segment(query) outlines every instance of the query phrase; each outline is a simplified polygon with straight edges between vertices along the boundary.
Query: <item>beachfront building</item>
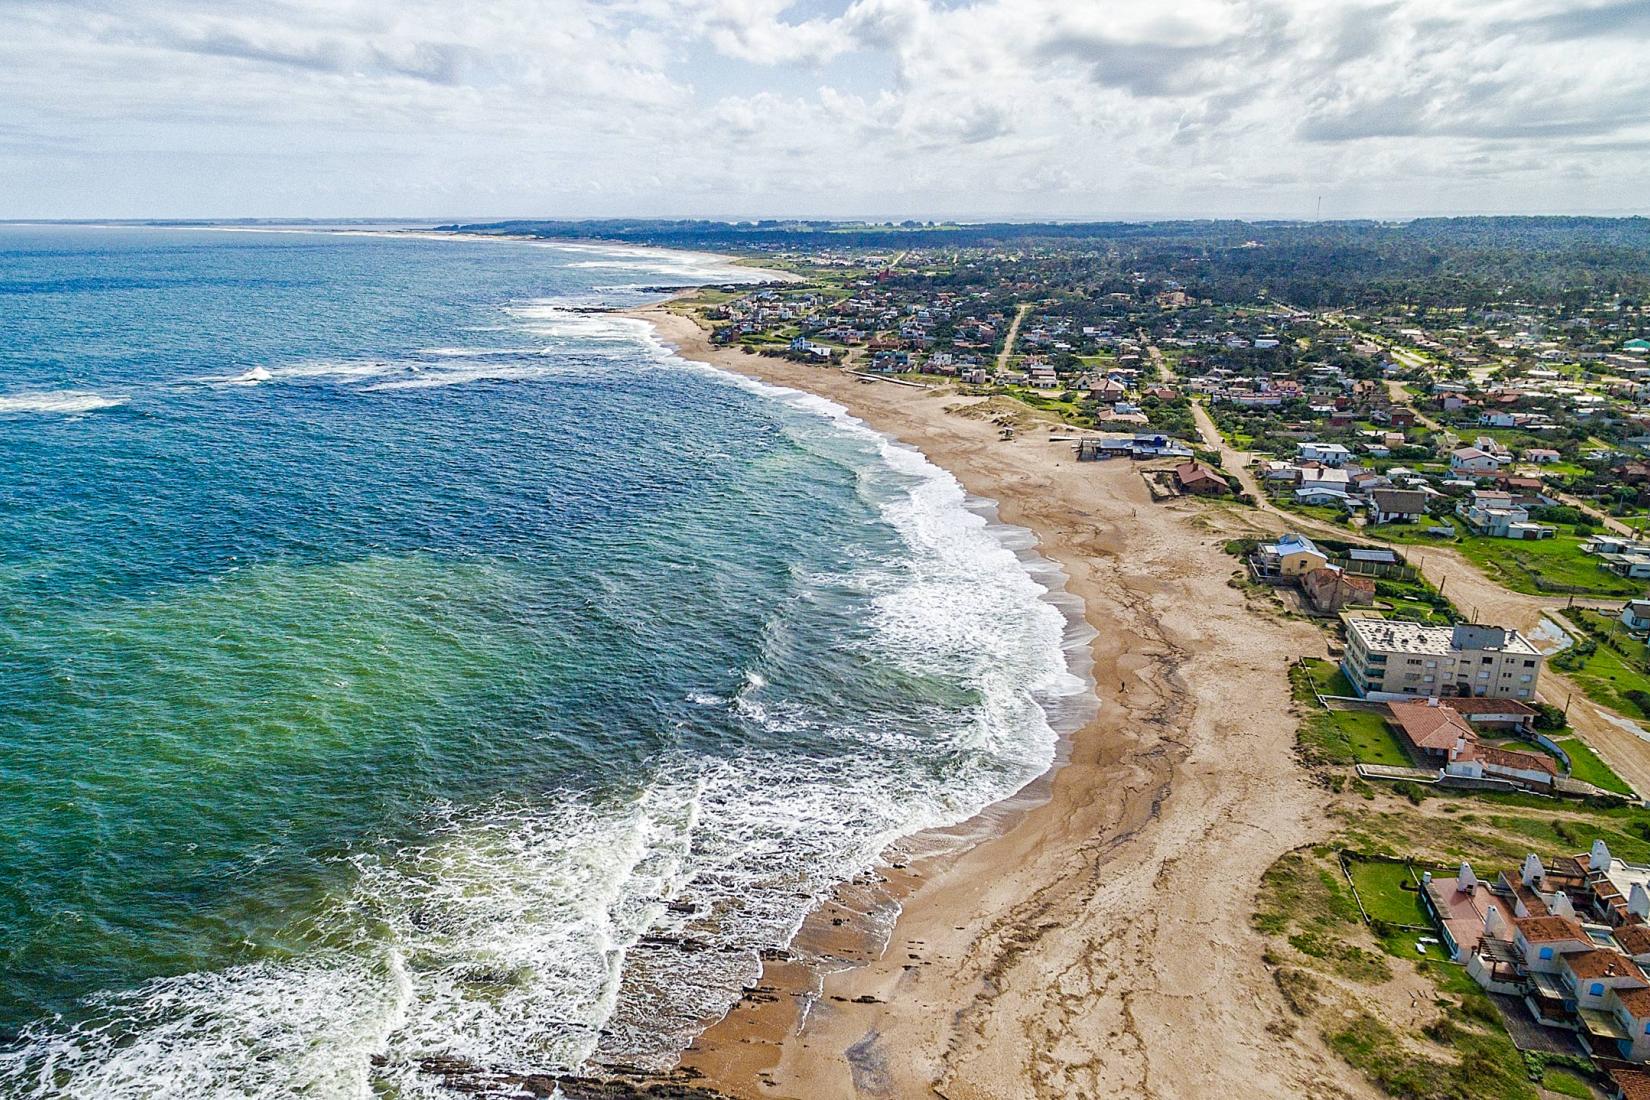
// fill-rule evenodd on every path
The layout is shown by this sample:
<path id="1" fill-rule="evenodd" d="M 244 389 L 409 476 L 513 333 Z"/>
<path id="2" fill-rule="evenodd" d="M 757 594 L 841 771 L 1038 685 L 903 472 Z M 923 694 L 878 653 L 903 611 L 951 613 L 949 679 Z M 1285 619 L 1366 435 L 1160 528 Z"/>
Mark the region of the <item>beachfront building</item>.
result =
<path id="1" fill-rule="evenodd" d="M 1194 495 L 1224 495 L 1230 493 L 1230 487 L 1224 479 L 1204 464 L 1193 461 L 1182 463 L 1176 466 L 1173 472 L 1175 483 L 1182 493 Z"/>
<path id="2" fill-rule="evenodd" d="M 1409 697 L 1477 697 L 1534 700 L 1543 657 L 1518 631 L 1485 625 L 1435 626 L 1421 623 L 1380 619 L 1350 619 L 1347 623 L 1348 643 L 1341 667 L 1360 696 L 1385 700 Z"/>
<path id="3" fill-rule="evenodd" d="M 1391 722 L 1404 741 L 1411 756 L 1426 765 L 1438 767 L 1442 774 L 1459 778 L 1494 781 L 1540 792 L 1550 791 L 1559 774 L 1551 756 L 1541 753 L 1485 743 L 1467 717 L 1438 698 L 1390 703 Z"/>
<path id="4" fill-rule="evenodd" d="M 1601 839 L 1587 853 L 1544 862 L 1531 852 L 1518 869 L 1503 870 L 1492 884 L 1478 879 L 1466 864 L 1454 880 L 1427 878 L 1423 892 L 1428 908 L 1439 918 L 1454 957 L 1467 963 L 1467 972 L 1487 990 L 1520 998 L 1536 1025 L 1574 1032 L 1594 1057 L 1642 1063 L 1650 1061 L 1650 928 L 1645 922 L 1650 915 L 1650 868 L 1615 859 Z"/>
<path id="5" fill-rule="evenodd" d="M 1287 533 L 1272 543 L 1263 544 L 1257 548 L 1254 558 L 1258 574 L 1270 577 L 1298 577 L 1323 567 L 1328 564 L 1328 558 L 1307 536 L 1296 533 Z"/>

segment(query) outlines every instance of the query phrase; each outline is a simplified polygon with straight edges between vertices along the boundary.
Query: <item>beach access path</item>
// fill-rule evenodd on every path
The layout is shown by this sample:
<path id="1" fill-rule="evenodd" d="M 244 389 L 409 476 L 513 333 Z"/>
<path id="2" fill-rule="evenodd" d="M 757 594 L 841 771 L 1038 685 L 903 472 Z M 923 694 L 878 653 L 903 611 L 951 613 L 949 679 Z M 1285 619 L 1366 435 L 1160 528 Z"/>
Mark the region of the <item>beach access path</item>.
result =
<path id="1" fill-rule="evenodd" d="M 1069 761 L 1046 782 L 1046 800 L 1013 815 L 972 847 L 884 869 L 880 888 L 854 883 L 804 927 L 797 944 L 817 952 L 851 955 L 853 916 L 897 898 L 903 907 L 884 951 L 829 974 L 782 960 L 771 960 L 753 992 L 685 1054 L 683 1067 L 705 1075 L 703 1083 L 737 1097 L 943 1097 L 947 1100 L 1244 1095 L 1374 1097 L 1375 1091 L 1307 1028 L 1295 1026 L 1263 956 L 1266 942 L 1250 923 L 1262 874 L 1283 853 L 1327 835 L 1324 796 L 1297 761 L 1286 668 L 1298 654 L 1323 652 L 1322 633 L 1306 622 L 1256 612 L 1197 502 L 1154 503 L 1132 462 L 1076 463 L 1072 446 L 1028 429 L 1005 441 L 991 417 L 969 412 L 979 401 L 943 387 L 916 389 L 863 381 L 839 370 L 713 347 L 697 324 L 660 306 L 635 312 L 687 357 L 836 400 L 873 427 L 917 447 L 975 494 L 996 501 L 1001 520 L 1033 531 L 1043 554 L 1062 565 L 1096 635 L 1092 647 L 1100 712 L 1069 739 Z"/>
<path id="2" fill-rule="evenodd" d="M 1006 334 L 1003 348 L 999 354 L 996 366 L 998 372 L 1007 371 L 1023 320 L 1033 307 L 1030 303 L 1024 303 L 1017 306 L 1015 315 L 1012 320 Z"/>

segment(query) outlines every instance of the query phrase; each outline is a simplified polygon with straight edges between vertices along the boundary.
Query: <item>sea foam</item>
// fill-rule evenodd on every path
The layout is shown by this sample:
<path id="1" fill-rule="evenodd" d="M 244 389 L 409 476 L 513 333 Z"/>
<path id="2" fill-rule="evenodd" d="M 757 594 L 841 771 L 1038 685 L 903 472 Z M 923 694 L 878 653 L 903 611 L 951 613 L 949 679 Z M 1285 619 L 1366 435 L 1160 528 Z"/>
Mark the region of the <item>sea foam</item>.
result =
<path id="1" fill-rule="evenodd" d="M 109 396 L 83 391 L 56 391 L 52 392 L 31 392 L 0 394 L 0 414 L 24 413 L 74 415 L 124 405 L 130 400 L 124 396 Z"/>

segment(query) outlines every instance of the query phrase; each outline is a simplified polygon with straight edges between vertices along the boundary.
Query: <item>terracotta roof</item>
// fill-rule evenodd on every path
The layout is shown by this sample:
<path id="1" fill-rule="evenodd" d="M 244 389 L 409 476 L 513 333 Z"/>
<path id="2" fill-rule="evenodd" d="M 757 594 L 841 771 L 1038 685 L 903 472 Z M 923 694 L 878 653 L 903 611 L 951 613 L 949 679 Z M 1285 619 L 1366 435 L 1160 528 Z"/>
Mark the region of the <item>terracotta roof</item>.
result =
<path id="1" fill-rule="evenodd" d="M 1627 925 L 1614 930 L 1613 935 L 1617 943 L 1630 955 L 1650 954 L 1650 929 L 1642 925 Z"/>
<path id="2" fill-rule="evenodd" d="M 1537 891 L 1523 884 L 1520 869 L 1509 872 L 1504 872 L 1502 877 L 1518 900 L 1522 901 L 1531 916 L 1546 916 L 1549 912 L 1548 906 Z"/>
<path id="3" fill-rule="evenodd" d="M 1613 951 L 1600 949 L 1569 954 L 1563 957 L 1563 964 L 1575 974 L 1578 979 L 1588 980 L 1597 978 L 1624 977 L 1640 982 L 1646 982 L 1645 976 L 1639 967 L 1630 959 Z"/>
<path id="4" fill-rule="evenodd" d="M 1642 1020 L 1650 1019 L 1650 988 L 1629 989 L 1616 990 L 1615 995 L 1618 1001 L 1635 1019 Z"/>
<path id="5" fill-rule="evenodd" d="M 1650 1100 L 1650 1071 L 1628 1066 L 1618 1066 L 1609 1068 L 1608 1074 L 1625 1100 Z"/>
<path id="6" fill-rule="evenodd" d="M 1444 706 L 1432 705 L 1426 702 L 1395 702 L 1388 705 L 1394 720 L 1399 726 L 1407 739 L 1419 748 L 1445 752 L 1454 746 L 1460 737 L 1466 737 L 1470 743 L 1477 735 L 1458 713 Z"/>
<path id="7" fill-rule="evenodd" d="M 1196 485 L 1214 488 L 1228 488 L 1227 483 L 1210 469 L 1199 462 L 1185 462 L 1176 466 L 1174 472 L 1177 479 L 1184 485 Z"/>
<path id="8" fill-rule="evenodd" d="M 1544 754 L 1505 749 L 1481 744 L 1469 744 L 1466 754 L 1466 758 L 1475 758 L 1486 764 L 1512 769 L 1542 771 L 1552 776 L 1557 776 L 1557 769 L 1552 760 Z"/>
<path id="9" fill-rule="evenodd" d="M 1574 940 L 1584 943 L 1591 942 L 1579 922 L 1572 918 L 1552 915 L 1517 918 L 1512 922 L 1526 940 L 1533 943 L 1547 943 L 1565 940 Z"/>

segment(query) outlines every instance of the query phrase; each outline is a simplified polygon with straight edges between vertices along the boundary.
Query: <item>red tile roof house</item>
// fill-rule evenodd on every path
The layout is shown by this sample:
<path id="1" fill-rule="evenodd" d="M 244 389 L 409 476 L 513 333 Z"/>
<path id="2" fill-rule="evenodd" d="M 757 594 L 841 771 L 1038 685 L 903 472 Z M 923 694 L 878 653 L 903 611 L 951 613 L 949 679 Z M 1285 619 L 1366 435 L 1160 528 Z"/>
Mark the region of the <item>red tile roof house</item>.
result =
<path id="1" fill-rule="evenodd" d="M 1504 729 L 1521 731 L 1530 729 L 1537 714 L 1534 708 L 1516 700 L 1470 697 L 1452 697 L 1441 700 L 1442 705 L 1457 712 L 1474 727 Z"/>
<path id="2" fill-rule="evenodd" d="M 1348 605 L 1373 603 L 1376 593 L 1375 579 L 1348 573 L 1339 566 L 1326 565 L 1301 576 L 1299 583 L 1311 606 L 1319 612 L 1332 612 Z"/>
<path id="3" fill-rule="evenodd" d="M 1174 470 L 1175 481 L 1182 492 L 1198 495 L 1217 495 L 1229 493 L 1230 488 L 1226 481 L 1202 463 L 1188 462 L 1177 465 Z"/>
<path id="4" fill-rule="evenodd" d="M 1393 723 L 1417 760 L 1439 766 L 1444 773 L 1469 779 L 1499 779 L 1537 790 L 1549 790 L 1558 774 L 1557 766 L 1545 754 L 1500 748 L 1481 743 L 1477 732 L 1459 712 L 1437 700 L 1389 703 Z"/>

